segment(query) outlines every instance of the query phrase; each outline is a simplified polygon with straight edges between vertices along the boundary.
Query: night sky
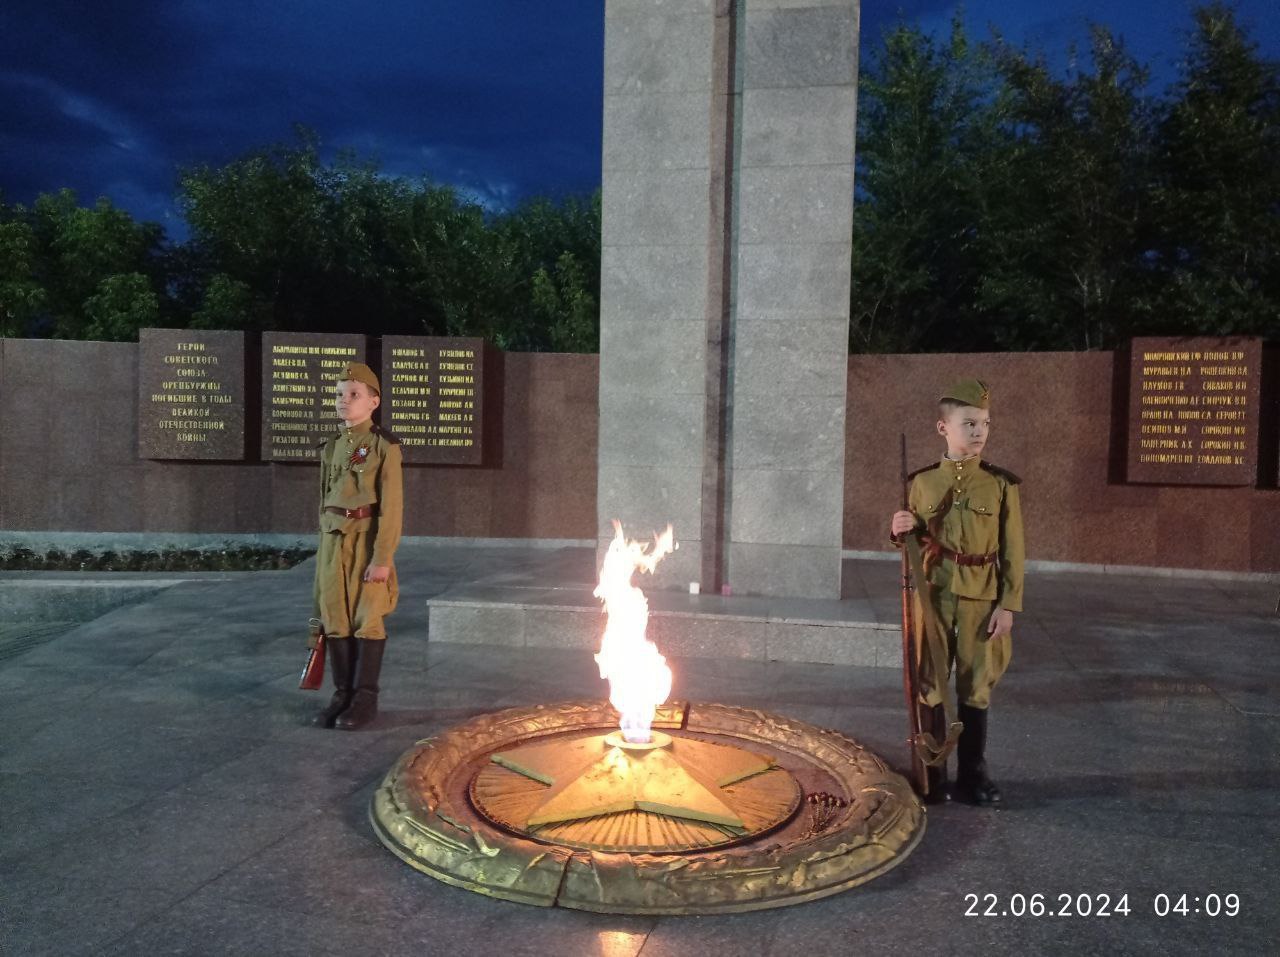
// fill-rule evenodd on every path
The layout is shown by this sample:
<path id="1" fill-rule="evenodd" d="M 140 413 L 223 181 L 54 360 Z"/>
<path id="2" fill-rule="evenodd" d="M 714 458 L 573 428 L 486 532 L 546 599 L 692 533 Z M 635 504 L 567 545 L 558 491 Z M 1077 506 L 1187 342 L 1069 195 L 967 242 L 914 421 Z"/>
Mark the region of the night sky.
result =
<path id="1" fill-rule="evenodd" d="M 184 164 L 221 164 L 259 145 L 291 141 L 295 122 L 315 129 L 326 151 L 346 147 L 379 161 L 384 172 L 448 182 L 491 209 L 503 209 L 529 195 L 588 191 L 598 186 L 602 96 L 603 0 L 383 0 L 99 0 L 5 0 L 0 6 L 0 193 L 7 202 L 30 202 L 37 193 L 70 186 L 85 204 L 104 194 L 139 218 L 163 222 L 171 233 L 184 233 L 173 204 L 177 169 Z M 1133 54 L 1156 69 L 1156 90 L 1171 80 L 1182 34 L 1190 28 L 1189 0 L 1137 0 L 1123 5 L 1094 0 L 968 0 L 966 21 L 973 35 L 984 38 L 991 23 L 1015 43 L 1030 43 L 1061 63 L 1071 41 L 1085 39 L 1089 20 L 1105 22 L 1123 36 Z M 902 16 L 931 30 L 945 28 L 958 4 L 942 0 L 864 1 L 862 55 L 875 49 L 883 30 Z M 1267 56 L 1280 56 L 1280 18 L 1273 0 L 1241 0 L 1236 8 Z"/>

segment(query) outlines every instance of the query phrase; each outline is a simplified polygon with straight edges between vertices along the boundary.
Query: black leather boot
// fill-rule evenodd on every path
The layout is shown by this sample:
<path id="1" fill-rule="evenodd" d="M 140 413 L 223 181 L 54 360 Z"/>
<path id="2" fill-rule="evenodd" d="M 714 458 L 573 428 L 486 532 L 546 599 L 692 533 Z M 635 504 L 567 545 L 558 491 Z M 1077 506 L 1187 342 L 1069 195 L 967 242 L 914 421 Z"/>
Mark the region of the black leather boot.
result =
<path id="1" fill-rule="evenodd" d="M 336 718 L 349 707 L 353 696 L 354 656 L 356 639 L 348 637 L 338 638 L 329 637 L 325 640 L 335 690 L 328 706 L 314 717 L 312 724 L 320 727 L 334 728 Z"/>
<path id="2" fill-rule="evenodd" d="M 939 805 L 950 801 L 946 761 L 936 766 L 926 766 L 928 793 L 921 797 L 925 805 Z M 945 706 L 941 705 L 932 706 L 919 705 L 921 731 L 932 735 L 939 744 L 944 743 L 946 736 Z"/>
<path id="3" fill-rule="evenodd" d="M 376 718 L 379 689 L 379 679 L 386 639 L 373 640 L 360 638 L 357 656 L 355 688 L 350 705 L 336 720 L 335 727 L 344 730 L 355 730 L 368 724 Z"/>
<path id="4" fill-rule="evenodd" d="M 944 804 L 950 801 L 950 795 L 948 789 L 948 777 L 945 765 L 926 767 L 928 791 L 922 798 L 924 804 L 932 806 Z"/>
<path id="5" fill-rule="evenodd" d="M 978 806 L 994 806 L 1002 803 L 1002 796 L 997 786 L 988 778 L 985 757 L 985 749 L 987 734 L 987 710 L 960 704 L 959 717 L 965 727 L 957 746 L 958 760 L 958 771 L 955 792 L 956 798 Z"/>

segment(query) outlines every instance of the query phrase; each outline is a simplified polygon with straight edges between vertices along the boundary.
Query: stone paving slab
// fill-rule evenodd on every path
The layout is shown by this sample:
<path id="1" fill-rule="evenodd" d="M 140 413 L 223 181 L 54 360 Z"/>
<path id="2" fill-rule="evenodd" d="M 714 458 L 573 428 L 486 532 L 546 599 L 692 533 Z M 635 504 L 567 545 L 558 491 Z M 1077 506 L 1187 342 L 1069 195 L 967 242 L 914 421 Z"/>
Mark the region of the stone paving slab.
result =
<path id="1" fill-rule="evenodd" d="M 18 622 L 0 622 L 0 660 L 13 657 L 53 639 L 78 626 L 81 622 L 77 620 L 46 620 L 40 621 L 26 619 Z"/>
<path id="2" fill-rule="evenodd" d="M 57 621 L 86 621 L 98 617 L 114 608 L 142 601 L 158 590 L 173 586 L 179 579 L 132 578 L 125 580 L 50 579 L 30 577 L 6 578 L 0 581 L 0 622 L 17 624 Z"/>
<path id="3" fill-rule="evenodd" d="M 393 760 L 415 742 L 488 710 L 606 693 L 589 653 L 580 649 L 510 648 L 429 641 L 427 599 L 496 576 L 532 585 L 545 555 L 513 548 L 479 550 L 433 546 L 407 548 L 399 562 L 404 599 L 391 621 L 380 722 L 357 734 L 317 730 L 306 723 L 328 695 L 297 691 L 311 591 L 311 565 L 217 581 L 183 581 L 0 662 L 0 953 L 17 955 L 510 954 L 921 954 L 1237 954 L 1270 952 L 1280 932 L 1280 873 L 1272 851 L 1280 839 L 1280 672 L 1269 665 L 1280 633 L 1275 584 L 1041 573 L 1028 581 L 1028 612 L 1018 618 L 1013 664 L 993 704 L 989 758 L 1007 799 L 999 812 L 954 805 L 933 809 L 923 843 L 899 868 L 859 889 L 794 908 L 735 916 L 658 919 L 593 915 L 504 903 L 453 888 L 415 872 L 377 844 L 367 820 L 368 799 Z M 676 697 L 760 707 L 848 733 L 895 762 L 903 758 L 906 726 L 900 676 L 889 668 L 671 655 Z M 1038 893 L 1056 907 L 1059 894 L 1128 896 L 1129 915 L 1012 917 L 1011 908 Z M 1240 894 L 1239 917 L 1155 915 L 1156 895 Z M 893 602 L 897 568 L 881 561 L 853 567 L 866 602 Z M 558 558 L 567 574 L 588 575 L 591 564 L 572 553 Z M 1005 916 L 966 917 L 990 893 Z"/>

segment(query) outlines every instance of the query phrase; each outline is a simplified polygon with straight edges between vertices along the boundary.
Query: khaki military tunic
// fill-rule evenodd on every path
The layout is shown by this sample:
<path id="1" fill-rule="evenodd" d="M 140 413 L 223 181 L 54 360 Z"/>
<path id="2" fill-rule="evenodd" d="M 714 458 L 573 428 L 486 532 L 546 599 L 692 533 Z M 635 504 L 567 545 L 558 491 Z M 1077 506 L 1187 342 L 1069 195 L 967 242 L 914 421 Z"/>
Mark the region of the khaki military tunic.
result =
<path id="1" fill-rule="evenodd" d="M 367 421 L 348 428 L 344 427 L 324 444 L 320 458 L 320 535 L 314 591 L 316 614 L 329 636 L 385 639 L 384 617 L 395 609 L 399 591 L 393 557 L 401 536 L 403 509 L 402 456 L 398 439 Z M 388 566 L 391 570 L 387 582 L 365 582 L 362 577 L 370 565 Z M 376 505 L 373 517 L 353 518 L 325 510 L 329 507 L 354 509 Z"/>
<path id="2" fill-rule="evenodd" d="M 973 458 L 958 462 L 947 459 L 913 474 L 908 505 L 919 521 L 916 534 L 955 554 L 994 555 L 994 560 L 985 565 L 961 565 L 946 555 L 925 555 L 925 583 L 917 589 L 917 630 L 921 697 L 928 706 L 943 703 L 954 666 L 958 700 L 973 707 L 987 708 L 992 690 L 1007 668 L 1011 654 L 1011 635 L 991 638 L 986 631 L 996 606 L 1015 612 L 1022 611 L 1025 553 L 1017 476 Z"/>

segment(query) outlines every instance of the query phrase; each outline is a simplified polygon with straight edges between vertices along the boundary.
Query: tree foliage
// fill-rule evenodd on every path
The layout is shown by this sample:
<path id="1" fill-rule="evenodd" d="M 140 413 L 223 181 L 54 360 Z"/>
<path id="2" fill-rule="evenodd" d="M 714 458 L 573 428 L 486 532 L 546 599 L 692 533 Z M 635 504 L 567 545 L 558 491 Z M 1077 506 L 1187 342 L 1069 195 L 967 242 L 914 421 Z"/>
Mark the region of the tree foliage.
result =
<path id="1" fill-rule="evenodd" d="M 1056 70 L 1044 52 L 969 40 L 958 19 L 941 39 L 906 23 L 891 30 L 860 76 L 850 341 L 853 351 L 940 351 L 1113 348 L 1132 335 L 1276 334 L 1280 327 L 1280 63 L 1263 57 L 1229 5 L 1212 1 L 1194 9 L 1176 79 L 1166 91 L 1152 92 L 1148 72 L 1103 25 L 1094 27 L 1084 49 L 1068 51 L 1068 67 Z M 227 164 L 181 170 L 178 197 L 190 228 L 189 241 L 169 243 L 158 225 L 137 222 L 105 199 L 83 208 L 70 190 L 41 195 L 28 207 L 0 202 L 0 335 L 132 339 L 143 325 L 478 336 L 509 350 L 595 351 L 599 341 L 601 196 L 530 199 L 513 209 L 491 212 L 446 183 L 392 176 L 352 152 L 325 159 L 315 134 L 300 128 L 292 142 L 257 149 Z"/>
<path id="2" fill-rule="evenodd" d="M 1044 61 L 1000 45 L 996 49 L 996 72 L 1001 84 L 1001 161 L 982 185 L 991 192 L 980 227 L 981 274 L 975 306 L 980 316 L 991 319 L 993 344 L 1005 349 L 1112 347 L 1139 325 L 1149 284 L 1143 255 L 1153 237 L 1148 213 L 1152 122 L 1150 102 L 1143 94 L 1148 74 L 1104 27 L 1094 27 L 1086 66 L 1075 68 L 1064 78 L 1054 77 Z"/>
<path id="3" fill-rule="evenodd" d="M 47 296 L 44 286 L 37 280 L 35 264 L 36 243 L 33 231 L 28 223 L 16 220 L 0 221 L 0 336 L 13 337 L 25 335 L 45 312 Z"/>
<path id="4" fill-rule="evenodd" d="M 855 214 L 851 341 L 855 351 L 915 350 L 942 347 L 960 338 L 978 278 L 973 224 L 978 219 L 983 166 L 987 159 L 988 107 L 982 100 L 987 58 L 971 47 L 957 21 L 946 44 L 940 44 L 914 26 L 904 26 L 888 35 L 876 69 L 862 78 L 858 147 L 860 188 Z"/>
<path id="5" fill-rule="evenodd" d="M 512 211 L 491 215 L 447 185 L 383 176 L 375 165 L 346 152 L 326 165 L 313 136 L 303 130 L 297 144 L 260 150 L 220 168 L 199 167 L 185 172 L 180 182 L 197 268 L 206 273 L 200 305 L 193 313 L 200 325 L 326 331 L 370 329 L 381 333 L 480 336 L 508 349 L 584 351 L 595 348 L 598 297 L 599 201 L 533 199 Z M 563 303 L 551 308 L 538 278 L 555 274 Z M 560 268 L 580 259 L 592 265 L 589 269 Z M 591 306 L 585 323 L 579 315 L 584 302 Z M 563 310 L 578 310 L 573 321 L 564 319 Z"/>
<path id="6" fill-rule="evenodd" d="M 191 230 L 189 242 L 165 245 L 159 226 L 138 223 L 104 199 L 84 209 L 70 190 L 40 196 L 31 207 L 0 205 L 0 331 L 5 335 L 50 335 L 68 338 L 132 339 L 143 326 L 481 336 L 506 349 L 592 351 L 598 347 L 600 198 L 533 199 L 507 212 L 489 213 L 450 186 L 383 175 L 375 164 L 347 152 L 326 163 L 313 134 L 301 129 L 295 143 L 260 148 L 221 167 L 199 166 L 181 172 L 178 196 Z"/>
<path id="7" fill-rule="evenodd" d="M 1012 48 L 998 37 L 976 48 L 956 22 L 945 45 L 907 24 L 893 29 L 861 81 L 858 151 L 859 197 L 855 206 L 851 341 L 853 351 L 938 351 L 1113 348 L 1132 335 L 1229 334 L 1275 335 L 1280 329 L 1280 163 L 1280 65 L 1259 55 L 1228 5 L 1213 3 L 1196 9 L 1177 81 L 1162 97 L 1149 93 L 1149 73 L 1104 26 L 1094 26 L 1086 51 L 1070 51 L 1068 70 L 1057 75 L 1042 53 Z"/>
<path id="8" fill-rule="evenodd" d="M 1160 187 L 1156 197 L 1160 234 L 1156 249 L 1161 289 L 1157 304 L 1164 321 L 1183 332 L 1244 333 L 1280 329 L 1280 111 L 1280 66 L 1261 57 L 1226 5 L 1217 2 L 1194 10 L 1194 28 L 1173 96 L 1161 114 L 1157 162 Z"/>
<path id="9" fill-rule="evenodd" d="M 136 338 L 139 329 L 158 325 L 160 316 L 159 300 L 146 276 L 136 272 L 113 274 L 102 280 L 93 294 L 85 300 L 84 311 L 87 322 L 83 330 L 83 338 L 120 341 Z"/>
<path id="10" fill-rule="evenodd" d="M 64 338 L 132 339 L 141 325 L 154 325 L 160 318 L 159 304 L 165 283 L 162 229 L 158 225 L 134 222 L 129 214 L 101 198 L 93 207 L 81 207 L 73 191 L 67 189 L 39 196 L 30 209 L 0 205 L 0 321 L 6 335 L 52 335 Z"/>

